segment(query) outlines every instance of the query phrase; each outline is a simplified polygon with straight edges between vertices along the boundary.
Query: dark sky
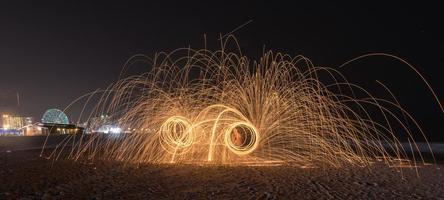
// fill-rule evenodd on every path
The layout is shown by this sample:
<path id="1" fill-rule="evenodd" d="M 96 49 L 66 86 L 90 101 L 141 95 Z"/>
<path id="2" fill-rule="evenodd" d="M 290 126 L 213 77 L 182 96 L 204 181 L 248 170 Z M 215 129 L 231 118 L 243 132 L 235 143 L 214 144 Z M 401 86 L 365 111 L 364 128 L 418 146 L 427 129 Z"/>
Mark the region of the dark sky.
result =
<path id="1" fill-rule="evenodd" d="M 150 56 L 159 51 L 168 51 L 181 47 L 203 48 L 203 34 L 207 34 L 208 43 L 217 45 L 219 35 L 227 33 L 249 20 L 253 20 L 250 24 L 235 32 L 244 53 L 251 56 L 258 56 L 264 45 L 268 49 L 285 52 L 291 55 L 302 54 L 312 59 L 315 65 L 335 67 L 352 58 L 369 52 L 384 52 L 400 56 L 418 68 L 434 87 L 440 99 L 444 99 L 443 60 L 444 44 L 442 27 L 444 19 L 439 5 L 425 4 L 407 4 L 403 1 L 389 3 L 372 1 L 372 3 L 340 4 L 328 1 L 309 4 L 305 2 L 294 4 L 275 1 L 256 1 L 249 3 L 228 3 L 221 1 L 206 3 L 151 1 L 113 3 L 109 1 L 84 2 L 74 1 L 70 3 L 59 1 L 43 3 L 39 1 L 0 1 L 0 111 L 35 116 L 38 120 L 46 108 L 63 108 L 76 97 L 98 88 L 104 88 L 116 80 L 124 62 L 132 55 L 142 53 Z M 425 86 L 411 70 L 395 61 L 385 58 L 373 58 L 363 60 L 341 70 L 351 82 L 362 84 L 367 88 L 382 90 L 374 83 L 376 79 L 384 82 L 394 91 L 403 106 L 415 116 L 433 140 L 443 140 L 443 117 L 432 97 L 426 90 Z M 20 95 L 20 108 L 16 106 L 16 92 Z M 76 110 L 67 115 L 75 119 Z"/>

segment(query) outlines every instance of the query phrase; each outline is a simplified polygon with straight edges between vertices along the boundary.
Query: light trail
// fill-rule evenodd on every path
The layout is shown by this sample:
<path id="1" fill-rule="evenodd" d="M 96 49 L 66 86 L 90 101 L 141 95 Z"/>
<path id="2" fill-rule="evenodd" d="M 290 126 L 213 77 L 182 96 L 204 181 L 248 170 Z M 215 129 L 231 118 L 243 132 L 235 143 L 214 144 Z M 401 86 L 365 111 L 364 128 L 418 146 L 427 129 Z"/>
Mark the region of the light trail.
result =
<path id="1" fill-rule="evenodd" d="M 178 49 L 169 54 L 160 52 L 152 60 L 151 70 L 141 75 L 128 77 L 120 80 L 105 90 L 89 116 L 98 116 L 103 113 L 109 113 L 123 130 L 133 130 L 117 138 L 108 138 L 94 134 L 76 144 L 69 155 L 70 158 L 110 159 L 130 164 L 151 163 L 180 163 L 203 164 L 261 165 L 292 164 L 306 168 L 319 165 L 325 165 L 337 167 L 348 165 L 368 166 L 376 160 L 380 160 L 394 167 L 417 166 L 407 162 L 409 149 L 404 149 L 399 140 L 399 135 L 404 135 L 411 142 L 410 151 L 414 151 L 418 148 L 412 139 L 425 136 L 421 129 L 412 116 L 400 106 L 396 98 L 384 99 L 375 97 L 363 88 L 347 81 L 344 76 L 334 69 L 314 66 L 311 61 L 302 56 L 291 57 L 280 53 L 266 52 L 259 60 L 254 62 L 237 52 L 224 49 L 225 41 L 221 50 L 212 52 L 206 49 L 195 50 L 188 48 Z M 441 108 L 442 107 L 435 93 L 424 77 L 420 76 L 431 91 Z M 324 84 L 319 78 L 320 74 L 329 76 L 330 82 Z M 401 129 L 396 132 L 392 127 L 395 122 Z M 345 63 L 342 67 L 362 56 Z M 412 135 L 415 130 L 421 134 Z M 418 73 L 411 65 L 406 64 Z"/>

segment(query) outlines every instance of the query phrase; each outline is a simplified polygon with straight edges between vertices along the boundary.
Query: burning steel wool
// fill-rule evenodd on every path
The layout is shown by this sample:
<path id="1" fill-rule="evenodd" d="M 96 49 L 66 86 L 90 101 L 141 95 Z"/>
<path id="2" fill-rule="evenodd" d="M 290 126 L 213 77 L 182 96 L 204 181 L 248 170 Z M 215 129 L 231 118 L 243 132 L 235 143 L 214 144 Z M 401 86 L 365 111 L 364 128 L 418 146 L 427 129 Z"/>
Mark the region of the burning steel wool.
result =
<path id="1" fill-rule="evenodd" d="M 366 166 L 377 160 L 381 160 L 392 166 L 408 166 L 413 165 L 408 156 L 408 152 L 417 150 L 411 126 L 415 126 L 415 137 L 424 136 L 421 129 L 412 116 L 399 105 L 396 98 L 386 99 L 377 98 L 359 86 L 348 82 L 338 69 L 314 66 L 311 61 L 303 56 L 292 57 L 279 53 L 267 52 L 258 60 L 253 62 L 236 51 L 228 51 L 225 47 L 227 40 L 217 52 L 205 49 L 195 50 L 188 48 L 178 49 L 169 54 L 164 53 L 156 54 L 152 60 L 151 70 L 144 74 L 121 79 L 100 94 L 100 101 L 89 116 L 96 116 L 107 112 L 122 129 L 130 131 L 117 137 L 111 137 L 100 134 L 92 134 L 66 140 L 50 155 L 56 159 L 67 144 L 73 144 L 69 151 L 69 158 L 107 159 L 129 163 L 176 163 L 254 165 L 290 164 L 307 167 L 321 165 L 338 167 L 346 165 Z M 407 150 L 397 137 L 403 133 L 412 146 Z M 324 84 L 319 77 L 319 73 L 327 74 L 332 83 Z M 396 132 L 391 126 L 394 122 L 404 130 Z M 128 63 L 141 58 L 149 59 L 139 55 L 132 58 Z M 373 120 L 375 113 L 384 121 Z M 428 83 L 424 80 L 432 93 L 436 96 Z M 422 156 L 415 159 L 423 162 Z M 380 81 L 379 83 L 389 91 Z M 98 91 L 91 95 L 98 95 Z"/>

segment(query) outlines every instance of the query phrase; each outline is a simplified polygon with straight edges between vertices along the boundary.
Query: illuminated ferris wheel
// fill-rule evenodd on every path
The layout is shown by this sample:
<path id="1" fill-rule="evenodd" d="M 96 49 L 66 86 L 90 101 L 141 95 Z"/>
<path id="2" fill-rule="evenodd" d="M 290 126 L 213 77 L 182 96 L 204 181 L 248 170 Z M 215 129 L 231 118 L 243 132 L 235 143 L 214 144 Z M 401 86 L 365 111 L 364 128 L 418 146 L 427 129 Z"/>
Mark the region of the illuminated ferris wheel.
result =
<path id="1" fill-rule="evenodd" d="M 48 109 L 44 114 L 42 118 L 42 122 L 44 123 L 57 124 L 69 124 L 69 122 L 68 118 L 64 112 L 58 109 Z"/>

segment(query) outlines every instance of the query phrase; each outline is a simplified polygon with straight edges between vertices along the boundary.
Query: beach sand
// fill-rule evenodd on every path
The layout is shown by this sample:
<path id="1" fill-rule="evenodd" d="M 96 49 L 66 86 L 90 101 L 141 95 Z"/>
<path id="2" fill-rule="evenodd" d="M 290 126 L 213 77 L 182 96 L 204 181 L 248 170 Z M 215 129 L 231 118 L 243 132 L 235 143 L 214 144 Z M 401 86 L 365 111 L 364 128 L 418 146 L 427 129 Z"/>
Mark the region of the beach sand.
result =
<path id="1" fill-rule="evenodd" d="M 168 165 L 144 165 L 137 167 L 123 167 L 120 163 L 110 162 L 100 162 L 88 163 L 62 159 L 55 162 L 39 157 L 40 150 L 27 150 L 1 154 L 0 171 L 0 199 L 117 199 L 121 198 L 128 199 L 422 199 L 444 199 L 444 176 L 443 165 L 420 165 L 418 170 L 405 168 L 400 172 L 381 163 L 376 163 L 369 168 L 355 167 L 331 168 L 302 168 L 291 166 L 270 166 L 266 167 L 222 166 Z"/>

